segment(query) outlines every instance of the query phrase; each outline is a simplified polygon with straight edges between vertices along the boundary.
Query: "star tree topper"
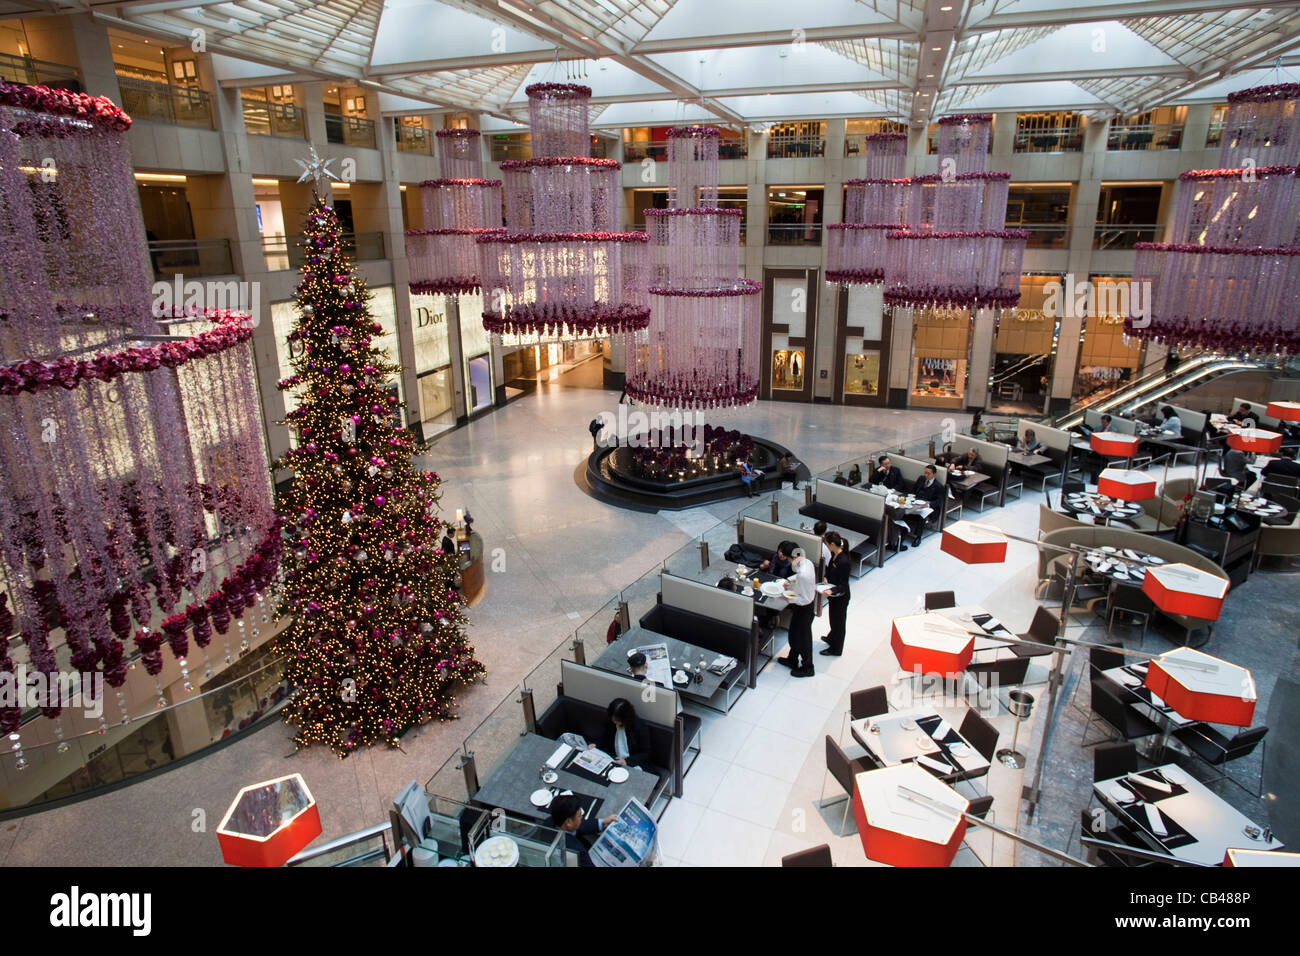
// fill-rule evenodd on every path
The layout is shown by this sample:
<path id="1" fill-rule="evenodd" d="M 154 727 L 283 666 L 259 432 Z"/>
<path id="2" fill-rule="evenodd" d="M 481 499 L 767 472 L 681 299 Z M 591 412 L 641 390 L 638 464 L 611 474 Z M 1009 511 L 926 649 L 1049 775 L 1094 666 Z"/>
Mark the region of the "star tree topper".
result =
<path id="1" fill-rule="evenodd" d="M 330 164 L 335 161 L 334 158 L 321 159 L 313 145 L 310 150 L 309 160 L 298 159 L 294 160 L 304 171 L 296 182 L 302 183 L 309 179 L 314 180 L 316 192 L 323 197 L 327 197 L 331 194 L 327 187 L 331 179 L 336 180 L 340 178 L 329 169 Z"/>

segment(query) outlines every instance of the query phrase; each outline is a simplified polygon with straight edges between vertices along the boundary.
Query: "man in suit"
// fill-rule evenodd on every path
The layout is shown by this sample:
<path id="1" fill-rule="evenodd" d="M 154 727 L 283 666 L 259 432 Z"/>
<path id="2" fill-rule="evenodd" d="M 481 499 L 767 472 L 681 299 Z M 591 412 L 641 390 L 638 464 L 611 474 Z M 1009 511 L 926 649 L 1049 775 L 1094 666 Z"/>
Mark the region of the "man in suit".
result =
<path id="1" fill-rule="evenodd" d="M 1262 477 L 1266 479 L 1273 476 L 1294 477 L 1300 477 L 1300 462 L 1295 461 L 1296 449 L 1282 448 L 1277 457 L 1264 466 L 1261 473 Z"/>
<path id="2" fill-rule="evenodd" d="M 617 815 L 612 815 L 596 820 L 587 820 L 578 797 L 571 795 L 561 795 L 553 798 L 549 807 L 550 816 L 554 827 L 565 832 L 565 848 L 578 854 L 579 866 L 593 866 L 588 852 L 590 843 L 582 838 L 598 836 L 606 827 L 617 819 Z"/>
<path id="3" fill-rule="evenodd" d="M 882 485 L 889 489 L 894 490 L 898 489 L 902 483 L 901 471 L 893 464 L 889 456 L 883 454 L 878 461 L 878 467 L 870 474 L 869 485 Z"/>
<path id="4" fill-rule="evenodd" d="M 941 512 L 947 492 L 945 486 L 937 480 L 936 466 L 927 464 L 922 475 L 914 483 L 912 494 L 925 501 L 934 512 Z M 912 546 L 919 546 L 927 518 L 920 515 L 907 515 L 906 520 L 913 533 Z"/>

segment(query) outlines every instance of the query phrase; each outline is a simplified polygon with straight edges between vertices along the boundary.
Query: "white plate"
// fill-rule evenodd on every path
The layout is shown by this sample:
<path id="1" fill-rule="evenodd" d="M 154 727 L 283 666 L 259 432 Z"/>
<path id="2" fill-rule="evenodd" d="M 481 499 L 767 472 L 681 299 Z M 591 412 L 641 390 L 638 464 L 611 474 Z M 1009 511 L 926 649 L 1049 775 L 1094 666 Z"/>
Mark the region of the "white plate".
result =
<path id="1" fill-rule="evenodd" d="M 625 782 L 629 779 L 630 774 L 627 768 L 616 765 L 610 769 L 608 774 L 610 782 L 616 784 L 620 784 Z"/>
<path id="2" fill-rule="evenodd" d="M 921 753 L 929 754 L 938 751 L 939 747 L 929 736 L 922 733 L 915 736 L 914 741 L 916 746 Z"/>
<path id="3" fill-rule="evenodd" d="M 1113 546 L 1102 546 L 1100 549 L 1101 551 L 1109 553 L 1115 553 L 1119 550 Z"/>
<path id="4" fill-rule="evenodd" d="M 914 720 L 909 718 L 903 720 L 900 725 L 903 730 L 908 731 L 915 730 L 917 726 Z"/>
<path id="5" fill-rule="evenodd" d="M 1115 800 L 1122 803 L 1132 802 L 1136 799 L 1133 793 L 1118 783 L 1112 783 L 1108 789 L 1110 796 Z"/>
<path id="6" fill-rule="evenodd" d="M 961 743 L 955 743 L 948 746 L 949 751 L 955 756 L 959 758 L 969 757 L 972 753 L 971 748 L 965 744 Z"/>
<path id="7" fill-rule="evenodd" d="M 782 593 L 784 589 L 784 582 L 776 581 L 767 581 L 760 584 L 760 589 L 763 594 L 769 597 L 773 597 Z"/>
<path id="8" fill-rule="evenodd" d="M 549 789 L 543 788 L 534 791 L 530 796 L 530 801 L 534 807 L 543 808 L 549 806 L 553 799 L 553 794 Z"/>
<path id="9" fill-rule="evenodd" d="M 552 770 L 547 770 L 542 776 L 542 781 L 547 784 L 554 784 L 558 779 L 558 774 Z"/>
<path id="10" fill-rule="evenodd" d="M 1160 565 L 1165 563 L 1165 559 L 1158 557 L 1154 555 L 1147 555 L 1146 559 L 1148 563 L 1156 565 Z"/>
<path id="11" fill-rule="evenodd" d="M 754 592 L 752 586 L 746 586 L 741 593 L 745 596 L 752 596 Z"/>

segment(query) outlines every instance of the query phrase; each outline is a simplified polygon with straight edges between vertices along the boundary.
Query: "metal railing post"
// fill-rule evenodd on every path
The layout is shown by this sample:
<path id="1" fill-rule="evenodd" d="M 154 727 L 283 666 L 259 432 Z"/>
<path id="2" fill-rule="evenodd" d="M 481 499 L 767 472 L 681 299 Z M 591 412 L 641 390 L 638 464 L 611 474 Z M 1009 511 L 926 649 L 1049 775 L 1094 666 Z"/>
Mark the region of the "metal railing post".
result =
<path id="1" fill-rule="evenodd" d="M 698 545 L 699 549 L 701 566 L 702 571 L 707 570 L 710 564 L 709 547 L 707 541 L 701 540 Z"/>
<path id="2" fill-rule="evenodd" d="M 537 729 L 535 704 L 532 689 L 522 688 L 520 696 L 517 701 L 522 707 L 526 733 L 535 734 Z M 577 663 L 585 663 L 581 661 Z"/>

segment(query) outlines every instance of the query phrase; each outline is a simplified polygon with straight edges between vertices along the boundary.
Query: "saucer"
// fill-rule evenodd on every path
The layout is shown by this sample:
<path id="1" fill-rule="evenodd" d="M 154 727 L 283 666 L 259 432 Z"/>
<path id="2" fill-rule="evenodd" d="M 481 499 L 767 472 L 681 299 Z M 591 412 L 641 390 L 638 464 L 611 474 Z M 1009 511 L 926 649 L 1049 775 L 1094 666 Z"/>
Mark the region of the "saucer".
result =
<path id="1" fill-rule="evenodd" d="M 608 777 L 611 783 L 618 784 L 625 782 L 629 779 L 630 774 L 627 768 L 621 766 L 615 765 L 608 771 Z"/>
<path id="2" fill-rule="evenodd" d="M 542 776 L 542 781 L 547 784 L 554 784 L 558 779 L 558 774 L 552 770 L 547 770 Z"/>
<path id="3" fill-rule="evenodd" d="M 543 788 L 533 791 L 530 797 L 530 801 L 534 807 L 543 808 L 549 806 L 553 799 L 553 794 L 549 789 Z"/>

